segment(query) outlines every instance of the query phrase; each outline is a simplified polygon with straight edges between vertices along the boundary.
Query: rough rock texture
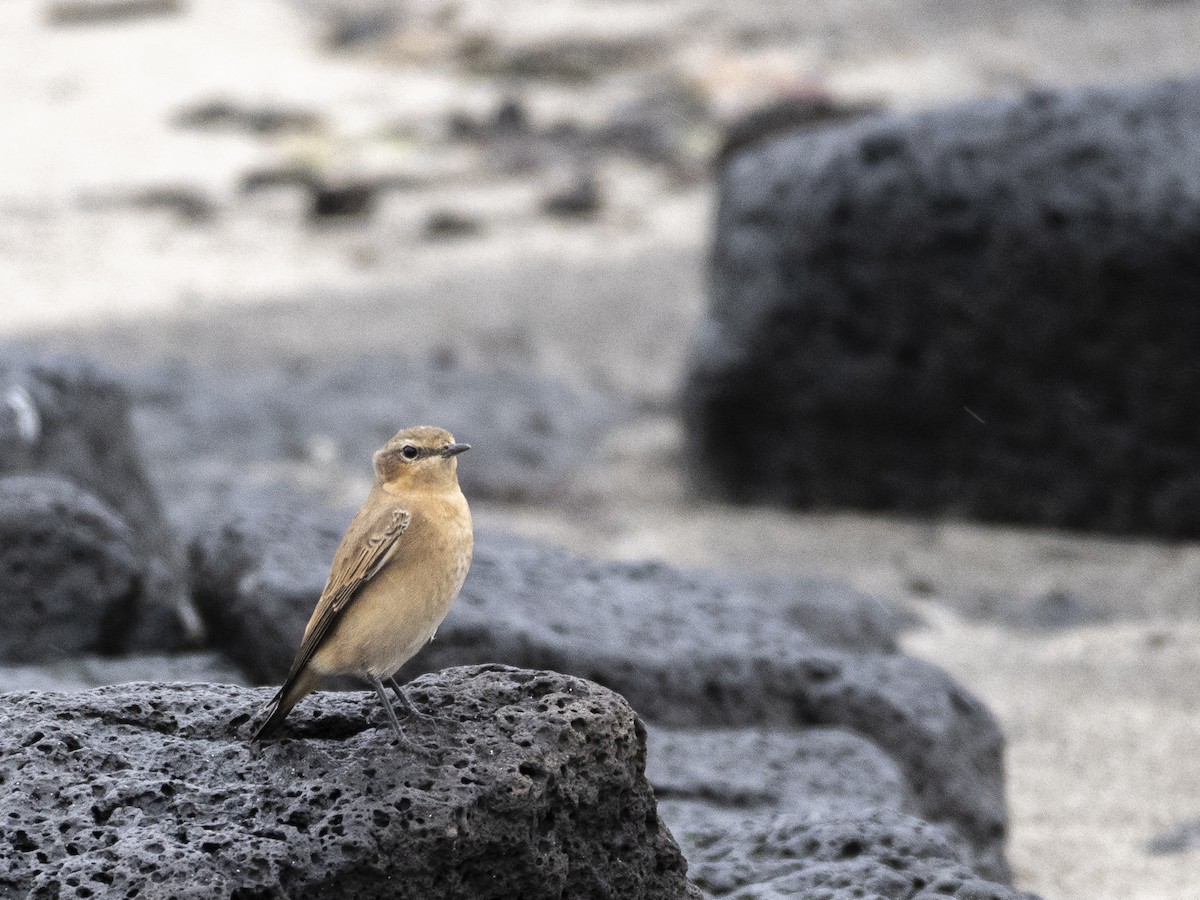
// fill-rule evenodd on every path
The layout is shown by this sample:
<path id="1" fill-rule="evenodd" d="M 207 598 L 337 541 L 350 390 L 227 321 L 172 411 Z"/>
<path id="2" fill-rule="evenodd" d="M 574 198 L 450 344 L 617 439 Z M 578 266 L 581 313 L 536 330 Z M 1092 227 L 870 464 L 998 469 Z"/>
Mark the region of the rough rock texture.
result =
<path id="1" fill-rule="evenodd" d="M 0 631 L 0 661 L 11 663 L 40 663 L 73 656 L 83 651 L 119 652 L 128 645 L 135 625 L 141 596 L 144 568 L 136 554 L 133 535 L 123 519 L 105 503 L 70 482 L 55 477 L 11 476 L 0 479 L 0 605 L 4 626 Z"/>
<path id="2" fill-rule="evenodd" d="M 164 517 L 158 498 L 144 470 L 130 420 L 129 396 L 112 377 L 82 359 L 68 357 L 30 361 L 25 355 L 15 353 L 0 363 L 0 475 L 19 474 L 58 476 L 69 481 L 103 501 L 126 522 L 142 569 L 142 595 L 132 642 L 133 648 L 162 651 L 180 648 L 190 639 L 184 584 L 186 578 L 178 540 Z"/>
<path id="3" fill-rule="evenodd" d="M 621 692 L 640 714 L 661 725 L 719 727 L 763 725 L 792 728 L 830 726 L 861 735 L 888 755 L 905 778 L 914 810 L 956 832 L 983 872 L 1005 878 L 1002 738 L 990 713 L 936 668 L 894 652 L 893 624 L 885 607 L 854 592 L 819 583 L 794 581 L 786 594 L 778 581 L 765 599 L 744 582 L 676 571 L 659 564 L 596 563 L 510 536 L 478 534 L 475 561 L 462 594 L 433 642 L 401 677 L 454 665 L 497 662 L 569 672 Z M 284 674 L 327 573 L 327 563 L 341 530 L 278 510 L 242 519 L 198 536 L 191 549 L 197 601 L 214 635 L 233 658 L 244 661 L 255 675 L 274 681 Z M 270 549 L 279 540 L 294 542 L 299 551 Z M 839 590 L 842 606 L 839 622 L 831 598 Z M 815 628 L 804 631 L 809 611 Z M 268 674 L 267 661 L 281 668 Z"/>
<path id="4" fill-rule="evenodd" d="M 1126 89 L 1032 93 L 1016 101 L 986 101 L 919 115 L 889 115 L 758 144 L 730 161 L 721 183 L 709 318 L 700 331 L 686 390 L 685 412 L 699 480 L 728 498 L 810 507 L 837 506 L 936 513 L 1104 530 L 1194 536 L 1200 534 L 1200 368 L 1194 349 L 1200 340 L 1200 268 L 1193 263 L 1200 232 L 1200 80 Z"/>
<path id="5" fill-rule="evenodd" d="M 766 818 L 782 813 L 815 819 L 846 818 L 882 811 L 917 813 L 918 806 L 902 770 L 891 757 L 868 739 L 838 728 L 780 729 L 736 729 L 664 728 L 648 727 L 651 752 L 646 770 L 665 820 L 688 824 L 675 834 L 682 842 L 689 833 L 716 830 L 738 830 L 747 817 Z"/>
<path id="6" fill-rule="evenodd" d="M 183 898 L 241 897 L 346 898 L 547 898 L 698 898 L 677 845 L 656 815 L 653 796 L 644 778 L 645 732 L 627 704 L 608 690 L 556 673 L 486 667 L 448 671 L 420 681 L 419 702 L 441 717 L 408 724 L 410 748 L 396 744 L 372 694 L 322 694 L 293 713 L 288 738 L 255 749 L 245 739 L 249 717 L 267 699 L 267 692 L 222 686 L 131 684 L 72 694 L 5 694 L 0 729 L 0 890 L 34 898 L 169 896 Z"/>
<path id="7" fill-rule="evenodd" d="M 978 878 L 958 845 L 940 829 L 910 816 L 885 813 L 861 819 L 829 819 L 817 821 L 787 814 L 765 822 L 749 821 L 736 830 L 714 830 L 698 837 L 689 859 L 693 880 L 711 897 L 745 900 L 784 900 L 788 898 L 851 900 L 864 897 L 891 900 L 931 900 L 948 897 L 964 900 L 1035 900 L 1034 895 Z"/>

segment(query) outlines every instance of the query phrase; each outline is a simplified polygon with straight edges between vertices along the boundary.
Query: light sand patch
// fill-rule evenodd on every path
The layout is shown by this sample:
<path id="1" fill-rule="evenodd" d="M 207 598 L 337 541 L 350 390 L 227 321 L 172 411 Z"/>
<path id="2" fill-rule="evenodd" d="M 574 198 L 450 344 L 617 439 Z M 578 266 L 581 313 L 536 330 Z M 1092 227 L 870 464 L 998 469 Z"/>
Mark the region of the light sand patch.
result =
<path id="1" fill-rule="evenodd" d="M 1106 626 L 1057 635 L 1020 634 L 988 625 L 970 624 L 944 612 L 928 627 L 911 633 L 903 643 L 907 651 L 941 665 L 972 688 L 999 717 L 1006 735 L 1011 832 L 1010 855 L 1020 885 L 1059 900 L 1117 900 L 1189 897 L 1196 884 L 1200 852 L 1151 857 L 1144 848 L 1153 837 L 1196 816 L 1200 806 L 1200 771 L 1189 748 L 1200 747 L 1200 715 L 1195 704 L 1200 677 L 1200 624 L 1171 622 Z"/>

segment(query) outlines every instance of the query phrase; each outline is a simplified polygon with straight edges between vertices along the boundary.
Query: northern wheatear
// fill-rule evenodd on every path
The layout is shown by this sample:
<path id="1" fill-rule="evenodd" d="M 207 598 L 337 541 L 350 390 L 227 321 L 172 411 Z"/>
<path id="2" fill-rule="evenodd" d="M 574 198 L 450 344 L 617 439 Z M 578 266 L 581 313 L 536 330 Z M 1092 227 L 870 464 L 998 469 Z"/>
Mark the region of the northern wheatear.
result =
<path id="1" fill-rule="evenodd" d="M 374 454 L 375 482 L 335 553 L 328 580 L 309 621 L 288 677 L 271 702 L 271 712 L 252 738 L 255 742 L 272 734 L 299 700 L 315 689 L 324 676 L 353 675 L 373 685 L 399 738 L 405 738 L 382 682 L 386 679 L 407 711 L 416 713 L 393 674 L 431 640 L 460 590 L 470 566 L 473 546 L 472 517 L 457 480 L 457 454 L 470 448 L 441 428 L 421 426 L 400 431 Z"/>

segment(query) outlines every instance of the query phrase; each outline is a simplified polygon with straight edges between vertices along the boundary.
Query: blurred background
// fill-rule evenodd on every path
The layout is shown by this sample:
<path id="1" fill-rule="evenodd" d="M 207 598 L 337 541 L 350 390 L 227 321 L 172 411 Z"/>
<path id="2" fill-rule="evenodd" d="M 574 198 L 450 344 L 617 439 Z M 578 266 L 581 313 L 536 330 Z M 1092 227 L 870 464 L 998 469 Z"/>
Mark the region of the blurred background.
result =
<path id="1" fill-rule="evenodd" d="M 1010 856 L 1019 886 L 1056 898 L 1186 897 L 1195 889 L 1200 829 L 1170 831 L 1200 816 L 1195 700 L 1200 668 L 1197 544 L 830 510 L 815 512 L 719 505 L 686 477 L 695 451 L 681 422 L 679 395 L 706 304 L 719 172 L 736 151 L 772 133 L 1074 85 L 1122 86 L 1196 73 L 1200 5 L 1187 0 L 709 2 L 705 0 L 10 0 L 0 6 L 0 92 L 6 124 L 0 168 L 0 334 L 11 360 L 81 352 L 115 374 L 131 393 L 136 435 L 172 526 L 186 537 L 222 511 L 286 484 L 338 509 L 355 507 L 369 483 L 368 453 L 397 427 L 422 421 L 445 425 L 476 446 L 462 473 L 478 522 L 603 558 L 658 559 L 689 567 L 828 576 L 905 604 L 913 619 L 904 649 L 945 667 L 998 714 L 1009 742 Z M 56 684 L 88 684 L 133 677 L 238 678 L 206 657 L 181 657 L 149 673 L 136 662 L 69 661 L 53 668 Z M 46 671 L 10 665 L 0 680 L 8 688 L 43 685 Z"/>

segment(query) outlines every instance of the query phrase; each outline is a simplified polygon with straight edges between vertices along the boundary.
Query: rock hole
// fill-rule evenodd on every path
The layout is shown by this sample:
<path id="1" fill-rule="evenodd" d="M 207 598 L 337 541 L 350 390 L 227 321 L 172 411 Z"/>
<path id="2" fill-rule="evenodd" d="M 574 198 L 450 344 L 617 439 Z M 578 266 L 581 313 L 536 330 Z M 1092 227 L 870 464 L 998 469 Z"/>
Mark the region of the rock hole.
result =
<path id="1" fill-rule="evenodd" d="M 10 843 L 15 850 L 19 852 L 31 852 L 38 849 L 38 844 L 32 840 L 24 830 L 17 830 L 10 838 Z"/>

